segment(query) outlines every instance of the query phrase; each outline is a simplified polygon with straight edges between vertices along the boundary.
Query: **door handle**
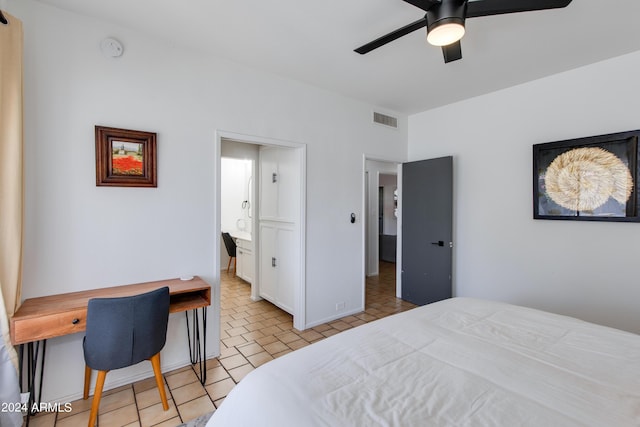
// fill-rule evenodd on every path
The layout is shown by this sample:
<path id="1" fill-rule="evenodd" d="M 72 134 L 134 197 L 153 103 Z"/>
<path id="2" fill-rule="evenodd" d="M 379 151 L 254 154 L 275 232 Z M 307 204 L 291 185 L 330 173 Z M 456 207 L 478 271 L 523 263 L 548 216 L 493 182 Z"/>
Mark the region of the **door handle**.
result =
<path id="1" fill-rule="evenodd" d="M 444 246 L 444 241 L 441 240 L 436 242 L 431 242 L 432 245 L 434 245 L 442 247 Z"/>

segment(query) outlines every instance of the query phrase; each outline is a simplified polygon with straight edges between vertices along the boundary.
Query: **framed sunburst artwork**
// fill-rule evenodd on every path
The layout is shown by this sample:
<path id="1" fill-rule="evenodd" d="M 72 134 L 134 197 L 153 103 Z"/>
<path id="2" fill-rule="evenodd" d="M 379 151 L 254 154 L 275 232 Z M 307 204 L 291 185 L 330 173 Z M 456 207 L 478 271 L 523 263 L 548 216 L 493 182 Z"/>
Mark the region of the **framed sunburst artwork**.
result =
<path id="1" fill-rule="evenodd" d="M 640 222 L 637 191 L 638 167 L 639 163 L 638 142 L 640 130 L 609 134 L 533 145 L 533 210 L 535 219 L 552 219 L 602 221 Z"/>
<path id="2" fill-rule="evenodd" d="M 96 174 L 96 186 L 152 187 L 157 187 L 156 154 L 156 133 L 99 126 L 95 126 Z"/>

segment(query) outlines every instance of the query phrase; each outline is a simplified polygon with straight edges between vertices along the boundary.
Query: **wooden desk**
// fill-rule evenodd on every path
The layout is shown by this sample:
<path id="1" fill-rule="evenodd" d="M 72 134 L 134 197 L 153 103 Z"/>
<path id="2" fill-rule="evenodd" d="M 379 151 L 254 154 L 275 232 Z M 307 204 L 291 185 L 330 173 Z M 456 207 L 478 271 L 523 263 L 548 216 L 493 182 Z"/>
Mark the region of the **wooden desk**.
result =
<path id="1" fill-rule="evenodd" d="M 119 297 L 136 295 L 166 286 L 169 287 L 170 299 L 170 313 L 185 312 L 191 364 L 200 363 L 200 379 L 203 385 L 206 380 L 205 360 L 206 356 L 206 307 L 211 304 L 211 286 L 199 277 L 188 280 L 174 279 L 111 287 L 26 299 L 10 320 L 10 337 L 13 345 L 20 345 L 20 377 L 22 382 L 23 376 L 24 344 L 27 344 L 27 388 L 30 393 L 29 409 L 34 402 L 40 403 L 44 370 L 44 362 L 47 339 L 85 331 L 88 300 L 92 298 Z M 34 396 L 36 372 L 40 372 L 39 396 Z M 197 311 L 200 307 L 202 316 L 203 339 L 200 338 L 200 323 L 197 317 Z M 192 311 L 193 315 L 190 328 L 188 311 Z M 40 357 L 40 368 L 36 367 Z M 30 421 L 27 416 L 27 426 Z"/>
<path id="2" fill-rule="evenodd" d="M 192 280 L 186 281 L 175 279 L 112 287 L 26 299 L 11 319 L 10 329 L 11 343 L 16 345 L 84 331 L 86 327 L 86 316 L 88 300 L 92 298 L 119 297 L 139 294 L 163 287 L 168 285 L 171 299 L 170 308 L 171 313 L 186 311 L 209 306 L 211 302 L 211 288 L 205 281 L 196 276 Z"/>

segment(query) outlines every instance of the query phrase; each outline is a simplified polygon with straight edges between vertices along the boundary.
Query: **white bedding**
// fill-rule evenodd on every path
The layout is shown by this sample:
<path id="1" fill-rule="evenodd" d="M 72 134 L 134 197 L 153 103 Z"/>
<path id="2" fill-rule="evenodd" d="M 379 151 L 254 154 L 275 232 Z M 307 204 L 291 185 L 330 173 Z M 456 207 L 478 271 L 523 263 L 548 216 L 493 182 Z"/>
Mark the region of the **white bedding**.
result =
<path id="1" fill-rule="evenodd" d="M 418 308 L 349 330 L 269 362 L 245 377 L 232 391 L 209 421 L 209 427 L 260 426 L 403 426 L 537 426 L 640 426 L 640 336 L 558 315 L 506 304 L 465 298 L 454 298 Z"/>

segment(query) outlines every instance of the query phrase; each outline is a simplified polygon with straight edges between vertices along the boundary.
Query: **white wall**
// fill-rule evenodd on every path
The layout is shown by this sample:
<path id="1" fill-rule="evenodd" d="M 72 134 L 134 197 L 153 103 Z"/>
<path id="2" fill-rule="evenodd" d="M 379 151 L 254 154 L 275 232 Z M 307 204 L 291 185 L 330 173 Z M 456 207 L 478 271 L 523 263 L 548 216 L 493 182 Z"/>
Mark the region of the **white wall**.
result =
<path id="1" fill-rule="evenodd" d="M 249 200 L 250 195 L 249 188 L 252 178 L 253 160 L 237 159 L 226 157 L 222 157 L 221 162 L 221 227 L 222 231 L 227 232 L 238 230 L 251 233 L 251 220 L 249 212 L 250 205 Z"/>
<path id="2" fill-rule="evenodd" d="M 104 22 L 62 11 L 31 0 L 8 0 L 6 9 L 25 23 L 25 132 L 26 204 L 23 296 L 29 297 L 195 274 L 201 276 L 213 286 L 214 303 L 209 315 L 209 355 L 218 353 L 219 272 L 213 269 L 220 250 L 213 245 L 216 221 L 214 140 L 216 129 L 307 144 L 307 312 L 306 325 L 343 315 L 335 311 L 335 301 L 346 301 L 345 311 L 357 310 L 362 301 L 362 228 L 349 222 L 350 212 L 361 214 L 363 152 L 384 158 L 406 150 L 406 117 L 400 116 L 400 132 L 371 124 L 372 107 L 304 84 L 261 73 L 227 61 L 201 55 Z M 95 187 L 94 125 L 158 132 L 158 189 Z M 49 340 L 43 401 L 68 400 L 81 396 L 83 368 L 81 334 Z M 188 364 L 183 316 L 172 315 L 163 360 L 164 369 Z M 152 373 L 145 364 L 109 374 L 107 388 Z M 105 36 L 117 37 L 124 45 L 124 55 L 116 60 L 100 54 L 99 43 Z M 135 233 L 122 228 L 123 220 L 136 223 Z"/>
<path id="3" fill-rule="evenodd" d="M 640 239 L 640 224 L 537 220 L 532 220 L 532 144 L 631 130 L 640 128 L 640 81 L 637 76 L 640 68 L 640 53 L 635 53 L 491 94 L 411 116 L 409 120 L 409 158 L 413 160 L 454 155 L 454 294 L 508 301 L 570 315 L 591 321 L 640 333 L 640 285 L 637 279 L 637 243 Z"/>

